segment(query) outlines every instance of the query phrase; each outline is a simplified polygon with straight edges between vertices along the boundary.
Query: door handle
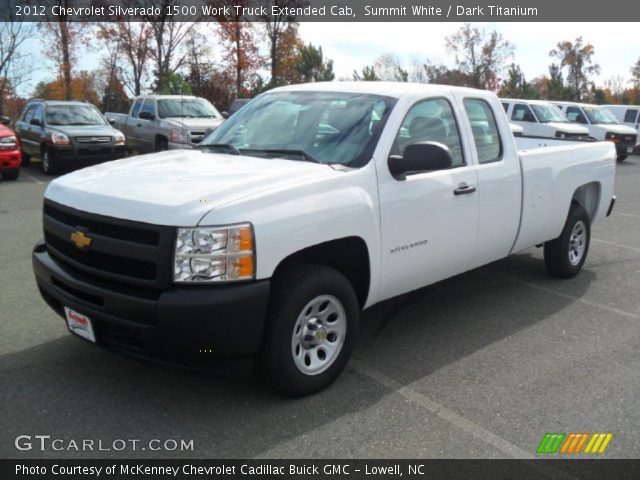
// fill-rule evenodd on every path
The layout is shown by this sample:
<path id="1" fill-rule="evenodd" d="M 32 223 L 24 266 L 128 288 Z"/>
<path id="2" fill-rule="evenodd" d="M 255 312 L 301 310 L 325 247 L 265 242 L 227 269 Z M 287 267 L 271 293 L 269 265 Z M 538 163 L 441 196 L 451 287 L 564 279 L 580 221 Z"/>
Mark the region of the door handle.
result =
<path id="1" fill-rule="evenodd" d="M 142 125 L 143 124 L 139 123 L 135 126 L 140 127 L 142 127 Z"/>
<path id="2" fill-rule="evenodd" d="M 461 183 L 453 192 L 456 196 L 474 193 L 476 191 L 476 187 L 472 185 L 468 185 L 465 183 Z"/>

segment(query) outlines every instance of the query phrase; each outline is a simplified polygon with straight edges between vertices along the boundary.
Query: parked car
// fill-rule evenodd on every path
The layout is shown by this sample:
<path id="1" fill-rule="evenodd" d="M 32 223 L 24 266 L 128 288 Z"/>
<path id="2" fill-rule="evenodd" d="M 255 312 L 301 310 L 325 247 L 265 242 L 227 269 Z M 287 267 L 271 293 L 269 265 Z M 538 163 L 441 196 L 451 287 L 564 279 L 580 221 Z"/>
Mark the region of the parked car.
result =
<path id="1" fill-rule="evenodd" d="M 582 269 L 589 247 L 591 225 L 610 213 L 614 203 L 615 149 L 610 142 L 590 142 L 519 152 L 497 96 L 487 91 L 436 85 L 371 82 L 328 82 L 281 87 L 260 95 L 216 130 L 196 150 L 163 152 L 97 166 L 51 181 L 44 195 L 44 240 L 34 247 L 33 267 L 42 298 L 65 319 L 70 330 L 87 340 L 142 355 L 177 362 L 203 362 L 203 348 L 207 357 L 254 357 L 257 370 L 277 390 L 294 395 L 307 394 L 329 385 L 346 365 L 357 339 L 359 310 L 537 245 L 544 245 L 544 263 L 550 275 L 570 279 Z"/>
<path id="2" fill-rule="evenodd" d="M 8 118 L 0 118 L 0 174 L 4 180 L 14 180 L 18 178 L 20 172 L 21 160 L 21 154 L 20 143 L 13 130 L 7 127 L 8 122 Z"/>
<path id="3" fill-rule="evenodd" d="M 526 136 L 575 140 L 586 140 L 590 137 L 588 129 L 582 126 L 572 123 L 549 102 L 538 100 L 508 99 L 500 99 L 510 121 L 522 127 Z"/>
<path id="4" fill-rule="evenodd" d="M 49 175 L 56 173 L 62 167 L 81 167 L 111 160 L 123 158 L 126 154 L 125 138 L 123 133 L 113 128 L 95 106 L 89 103 L 80 101 L 59 101 L 37 99 L 28 102 L 15 125 L 15 130 L 21 142 L 23 164 L 28 165 L 33 157 L 41 158 L 42 170 Z"/>
<path id="5" fill-rule="evenodd" d="M 606 141 L 614 143 L 616 147 L 618 161 L 624 161 L 633 150 L 637 142 L 637 133 L 635 129 L 620 124 L 613 114 L 605 107 L 593 105 L 570 102 L 553 102 L 568 119 L 572 122 L 586 126 L 589 131 L 589 135 L 599 141 Z"/>
<path id="6" fill-rule="evenodd" d="M 251 99 L 243 98 L 239 98 L 235 100 L 234 100 L 230 106 L 228 110 L 227 117 L 231 116 L 243 107 L 249 102 L 251 101 Z"/>
<path id="7" fill-rule="evenodd" d="M 616 118 L 620 123 L 636 130 L 637 134 L 640 134 L 640 106 L 636 105 L 604 105 Z M 640 151 L 640 144 L 637 143 L 634 149 L 636 153 Z"/>
<path id="8" fill-rule="evenodd" d="M 124 132 L 130 149 L 143 153 L 173 149 L 191 148 L 199 144 L 206 135 L 217 128 L 224 120 L 222 116 L 210 102 L 202 98 L 191 96 L 167 95 L 149 95 L 136 98 L 128 114 L 106 113 L 107 119 L 117 128 Z"/>

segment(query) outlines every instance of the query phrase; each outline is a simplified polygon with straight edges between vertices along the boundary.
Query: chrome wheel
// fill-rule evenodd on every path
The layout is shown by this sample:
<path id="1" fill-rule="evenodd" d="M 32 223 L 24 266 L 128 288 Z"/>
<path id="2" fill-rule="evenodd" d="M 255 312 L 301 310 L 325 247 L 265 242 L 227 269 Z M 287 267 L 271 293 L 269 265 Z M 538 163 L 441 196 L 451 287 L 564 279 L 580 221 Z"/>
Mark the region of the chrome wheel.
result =
<path id="1" fill-rule="evenodd" d="M 578 221 L 574 226 L 569 241 L 569 250 L 568 254 L 570 263 L 575 266 L 579 264 L 583 257 L 586 249 L 587 231 L 586 224 L 582 221 Z"/>
<path id="2" fill-rule="evenodd" d="M 316 375 L 321 373 L 331 366 L 339 355 L 345 340 L 347 328 L 347 316 L 343 305 L 336 297 L 329 295 L 320 295 L 309 302 L 302 310 L 294 326 L 291 343 L 292 353 L 295 365 L 303 373 L 307 375 Z"/>

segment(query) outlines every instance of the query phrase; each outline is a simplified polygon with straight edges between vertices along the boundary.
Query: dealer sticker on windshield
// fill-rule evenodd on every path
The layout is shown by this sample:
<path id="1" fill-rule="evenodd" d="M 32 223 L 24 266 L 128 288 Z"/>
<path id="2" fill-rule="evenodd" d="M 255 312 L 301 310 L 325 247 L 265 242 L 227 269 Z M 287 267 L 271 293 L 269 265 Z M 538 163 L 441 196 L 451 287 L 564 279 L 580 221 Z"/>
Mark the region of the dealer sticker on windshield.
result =
<path id="1" fill-rule="evenodd" d="M 88 317 L 73 310 L 67 307 L 64 307 L 66 319 L 69 330 L 73 333 L 94 343 L 96 342 L 95 336 L 91 321 Z"/>

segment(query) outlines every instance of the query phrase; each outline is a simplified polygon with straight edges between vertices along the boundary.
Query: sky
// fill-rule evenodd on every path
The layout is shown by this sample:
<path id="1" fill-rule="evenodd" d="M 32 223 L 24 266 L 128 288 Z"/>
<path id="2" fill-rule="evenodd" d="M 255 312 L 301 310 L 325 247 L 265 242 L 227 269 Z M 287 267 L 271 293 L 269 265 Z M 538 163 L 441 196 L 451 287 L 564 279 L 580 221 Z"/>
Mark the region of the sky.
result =
<path id="1" fill-rule="evenodd" d="M 459 29 L 463 24 L 439 22 L 409 23 L 405 22 L 395 23 L 369 22 L 349 23 L 303 22 L 300 26 L 299 33 L 304 42 L 322 46 L 325 57 L 333 59 L 336 78 L 350 78 L 354 69 L 360 71 L 363 66 L 373 64 L 379 55 L 390 52 L 397 54 L 405 66 L 411 66 L 414 60 L 422 61 L 426 60 L 451 66 L 451 59 L 445 49 L 444 38 Z M 630 69 L 640 56 L 640 37 L 637 33 L 640 23 L 476 23 L 475 25 L 487 31 L 496 30 L 514 45 L 514 62 L 519 64 L 528 80 L 548 72 L 548 66 L 552 61 L 548 54 L 560 40 L 573 40 L 579 35 L 595 47 L 595 60 L 601 67 L 601 74 L 595 78 L 597 85 L 603 85 L 606 80 L 615 76 L 621 76 L 627 81 L 630 77 Z M 31 80 L 20 88 L 19 93 L 28 97 L 38 81 L 53 79 L 55 71 L 42 57 L 40 40 L 32 40 L 25 47 L 36 55 Z M 79 57 L 78 70 L 93 70 L 98 64 L 99 55 L 93 51 Z"/>

